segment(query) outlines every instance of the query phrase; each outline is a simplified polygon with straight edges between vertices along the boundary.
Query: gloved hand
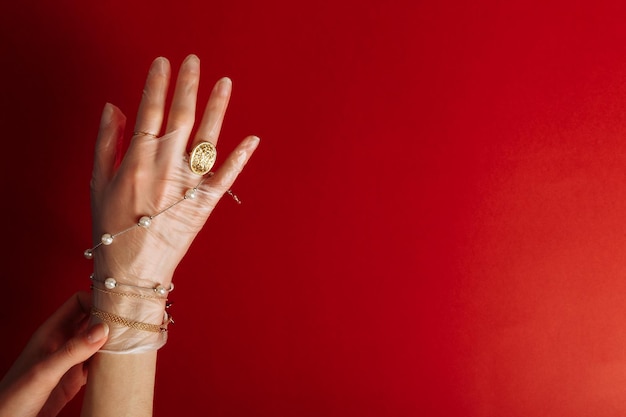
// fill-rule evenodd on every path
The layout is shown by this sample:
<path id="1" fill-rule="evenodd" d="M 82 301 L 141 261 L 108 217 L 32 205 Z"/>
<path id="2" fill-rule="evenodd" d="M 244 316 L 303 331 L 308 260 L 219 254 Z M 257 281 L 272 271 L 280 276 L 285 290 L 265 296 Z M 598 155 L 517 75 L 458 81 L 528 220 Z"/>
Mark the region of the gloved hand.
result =
<path id="1" fill-rule="evenodd" d="M 135 225 L 140 217 L 156 214 L 182 198 L 187 190 L 196 186 L 203 178 L 190 170 L 188 163 L 188 151 L 201 141 L 209 141 L 216 145 L 231 92 L 231 81 L 227 77 L 219 80 L 212 91 L 200 123 L 193 133 L 200 71 L 200 60 L 193 54 L 185 59 L 180 69 L 163 136 L 160 136 L 164 120 L 170 70 L 168 61 L 161 57 L 154 61 L 149 71 L 136 121 L 135 132 L 145 132 L 134 135 L 118 167 L 125 126 L 125 117 L 118 108 L 109 104 L 105 105 L 95 152 L 95 161 L 91 186 L 94 243 L 98 243 L 104 233 L 115 234 Z M 94 252 L 95 272 L 97 277 L 114 277 L 119 280 L 137 283 L 145 280 L 168 285 L 176 268 L 218 201 L 231 186 L 260 141 L 252 136 L 247 138 L 228 156 L 217 170 L 200 185 L 195 200 L 188 199 L 153 219 L 149 228 L 137 228 L 116 237 L 111 245 L 98 247 Z"/>
<path id="2" fill-rule="evenodd" d="M 98 245 L 93 251 L 94 279 L 101 284 L 107 278 L 113 278 L 120 283 L 149 288 L 159 284 L 165 288 L 169 287 L 176 268 L 219 200 L 231 186 L 251 156 L 260 141 L 257 137 L 251 136 L 243 140 L 215 171 L 203 176 L 192 172 L 189 165 L 189 153 L 199 142 L 208 141 L 217 146 L 221 127 L 230 96 L 232 84 L 229 78 L 222 78 L 215 84 L 199 124 L 194 128 L 196 116 L 196 101 L 200 71 L 200 60 L 193 54 L 185 59 L 180 68 L 172 101 L 166 116 L 166 101 L 171 68 L 166 58 L 157 58 L 150 67 L 138 112 L 133 136 L 126 151 L 122 148 L 126 118 L 117 107 L 107 103 L 103 111 L 96 147 L 91 190 L 94 245 Z M 94 293 L 94 306 L 123 317 L 130 316 L 136 321 L 156 323 L 162 308 L 158 304 L 147 312 L 136 302 L 123 304 L 121 298 Z M 108 347 L 126 333 L 141 337 L 142 333 L 113 326 Z M 149 221 L 149 227 L 138 226 L 139 220 L 146 215 Z M 112 235 L 109 244 L 99 244 L 104 234 Z M 195 197 L 183 199 L 187 192 L 197 186 Z M 158 348 L 163 340 L 150 342 L 152 348 Z M 114 348 L 120 352 L 129 349 L 127 345 Z M 134 350 L 139 342 L 133 342 Z"/>

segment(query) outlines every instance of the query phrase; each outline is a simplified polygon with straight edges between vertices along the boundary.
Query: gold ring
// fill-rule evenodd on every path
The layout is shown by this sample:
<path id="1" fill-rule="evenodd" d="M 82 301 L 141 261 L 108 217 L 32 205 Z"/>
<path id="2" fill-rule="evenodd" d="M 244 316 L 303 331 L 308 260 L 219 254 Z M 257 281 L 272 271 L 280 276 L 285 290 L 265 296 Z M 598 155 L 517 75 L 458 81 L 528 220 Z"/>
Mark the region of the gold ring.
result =
<path id="1" fill-rule="evenodd" d="M 150 132 L 144 131 L 135 131 L 134 133 L 133 131 L 133 136 L 148 136 L 156 139 L 159 136 Z"/>
<path id="2" fill-rule="evenodd" d="M 203 141 L 194 147 L 189 156 L 189 166 L 192 172 L 199 175 L 204 175 L 208 173 L 213 166 L 216 160 L 216 155 L 217 153 L 215 145 L 207 141 Z"/>

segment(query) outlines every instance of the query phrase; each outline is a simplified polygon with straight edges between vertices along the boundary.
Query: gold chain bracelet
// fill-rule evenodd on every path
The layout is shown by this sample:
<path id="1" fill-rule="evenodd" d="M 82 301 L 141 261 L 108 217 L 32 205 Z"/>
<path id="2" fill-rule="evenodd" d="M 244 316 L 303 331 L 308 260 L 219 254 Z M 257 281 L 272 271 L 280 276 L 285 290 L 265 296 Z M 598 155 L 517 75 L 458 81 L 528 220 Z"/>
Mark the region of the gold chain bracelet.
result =
<path id="1" fill-rule="evenodd" d="M 132 298 L 143 299 L 149 299 L 164 300 L 164 298 L 159 296 L 153 296 L 140 294 L 119 292 L 107 290 L 99 288 L 92 284 L 91 287 L 92 290 L 107 294 L 126 297 Z"/>
<path id="2" fill-rule="evenodd" d="M 129 319 L 110 313 L 100 310 L 92 306 L 91 314 L 106 322 L 113 323 L 138 330 L 145 331 L 154 332 L 159 333 L 167 331 L 166 325 L 169 321 L 169 320 L 165 323 L 160 325 L 147 323 L 139 322 Z"/>

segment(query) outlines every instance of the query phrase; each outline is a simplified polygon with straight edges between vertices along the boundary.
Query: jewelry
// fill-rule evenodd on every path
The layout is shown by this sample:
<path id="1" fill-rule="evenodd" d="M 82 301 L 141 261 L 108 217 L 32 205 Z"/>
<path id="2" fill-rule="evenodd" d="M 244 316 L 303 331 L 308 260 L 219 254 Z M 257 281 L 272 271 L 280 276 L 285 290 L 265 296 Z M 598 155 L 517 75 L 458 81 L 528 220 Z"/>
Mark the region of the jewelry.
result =
<path id="1" fill-rule="evenodd" d="M 115 238 L 137 227 L 149 228 L 153 219 L 169 210 L 178 204 L 188 199 L 195 199 L 198 188 L 204 181 L 204 177 L 195 187 L 187 190 L 183 197 L 164 209 L 152 215 L 145 215 L 139 218 L 138 222 L 134 225 L 115 234 L 105 233 L 101 237 L 101 241 L 93 247 L 85 250 L 83 255 L 87 259 L 93 259 L 93 251 L 102 245 L 108 246 L 112 244 Z"/>
<path id="2" fill-rule="evenodd" d="M 158 284 L 153 287 L 144 287 L 127 284 L 118 282 L 115 278 L 110 277 L 106 278 L 103 282 L 96 280 L 95 275 L 91 273 L 90 279 L 95 282 L 103 284 L 106 289 L 111 290 L 119 286 L 123 286 L 142 289 L 150 290 L 161 296 L 166 296 L 170 292 L 174 290 L 174 285 L 175 284 L 171 283 L 169 288 L 165 288 L 160 284 Z"/>
<path id="3" fill-rule="evenodd" d="M 90 287 L 91 290 L 99 292 L 106 294 L 119 296 L 132 298 L 143 299 L 163 299 L 162 297 L 131 293 L 128 293 L 108 290 L 99 288 L 92 284 Z M 167 309 L 167 304 L 166 307 Z"/>
<path id="4" fill-rule="evenodd" d="M 154 324 L 139 322 L 100 310 L 92 306 L 91 313 L 92 315 L 97 317 L 103 321 L 120 325 L 138 330 L 153 332 L 158 333 L 162 333 L 167 331 L 167 324 L 173 322 L 167 313 L 164 312 L 164 322 L 161 324 Z"/>
<path id="5" fill-rule="evenodd" d="M 227 190 L 226 193 L 230 195 L 237 204 L 242 204 L 242 202 L 238 197 L 237 195 L 233 193 L 231 189 Z"/>
<path id="6" fill-rule="evenodd" d="M 199 175 L 204 175 L 208 173 L 215 163 L 217 152 L 215 146 L 211 142 L 203 141 L 194 147 L 189 156 L 189 165 L 192 172 Z"/>
<path id="7" fill-rule="evenodd" d="M 145 131 L 135 131 L 134 133 L 133 131 L 133 136 L 148 136 L 156 139 L 157 137 L 158 139 L 158 135 Z"/>
<path id="8" fill-rule="evenodd" d="M 139 218 L 136 224 L 121 231 L 113 234 L 109 233 L 104 233 L 101 237 L 101 241 L 91 248 L 85 250 L 83 254 L 85 258 L 90 260 L 93 259 L 95 249 L 102 245 L 108 246 L 112 244 L 115 238 L 137 227 L 148 228 L 150 227 L 153 219 L 169 210 L 180 203 L 188 199 L 192 200 L 195 199 L 198 189 L 207 178 L 215 174 L 212 172 L 208 172 L 209 176 L 203 179 L 194 187 L 187 190 L 181 199 L 178 200 L 169 206 L 152 215 L 145 215 Z M 241 200 L 230 189 L 225 192 L 230 195 L 237 204 L 242 204 Z M 209 142 L 203 142 L 212 146 L 214 146 Z"/>
<path id="9" fill-rule="evenodd" d="M 239 198 L 232 190 L 233 189 L 229 189 L 225 192 L 238 204 L 242 204 L 242 202 Z M 208 172 L 208 177 L 212 177 L 215 173 L 213 172 Z"/>

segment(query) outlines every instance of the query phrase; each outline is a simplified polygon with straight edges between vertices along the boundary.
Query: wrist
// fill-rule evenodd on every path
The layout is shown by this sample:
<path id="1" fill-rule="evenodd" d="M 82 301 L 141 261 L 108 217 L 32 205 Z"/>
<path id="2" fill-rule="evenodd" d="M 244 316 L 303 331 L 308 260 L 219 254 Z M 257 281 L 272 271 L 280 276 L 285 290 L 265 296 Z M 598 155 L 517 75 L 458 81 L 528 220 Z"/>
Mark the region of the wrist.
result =
<path id="1" fill-rule="evenodd" d="M 150 284 L 145 286 L 140 283 L 121 280 L 111 277 L 103 278 L 92 273 L 92 296 L 91 325 L 102 322 L 106 322 L 110 326 L 109 338 L 100 351 L 110 353 L 140 353 L 159 349 L 167 342 L 167 327 L 172 320 L 167 312 L 169 292 L 173 291 L 173 285 Z"/>
<path id="2" fill-rule="evenodd" d="M 131 254 L 112 254 L 104 249 L 94 260 L 94 274 L 96 278 L 103 281 L 108 277 L 112 277 L 121 282 L 142 287 L 153 287 L 157 285 L 161 285 L 168 287 L 172 282 L 174 272 L 176 267 L 173 261 L 168 260 L 168 256 L 155 252 L 149 257 L 147 253 L 131 258 Z"/>

